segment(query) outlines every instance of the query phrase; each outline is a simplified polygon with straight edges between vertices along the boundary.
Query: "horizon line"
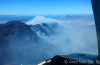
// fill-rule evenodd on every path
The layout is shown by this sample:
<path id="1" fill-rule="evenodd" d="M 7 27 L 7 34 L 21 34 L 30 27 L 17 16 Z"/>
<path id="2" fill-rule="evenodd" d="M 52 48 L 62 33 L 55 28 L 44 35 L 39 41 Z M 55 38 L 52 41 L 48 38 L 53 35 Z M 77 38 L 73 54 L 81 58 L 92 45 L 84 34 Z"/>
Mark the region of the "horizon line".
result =
<path id="1" fill-rule="evenodd" d="M 0 16 L 4 16 L 2 15 L 9 16 L 36 16 L 49 15 L 94 15 L 92 13 L 90 14 L 36 14 L 28 15 L 24 14 L 20 15 L 12 14 L 0 14 Z"/>

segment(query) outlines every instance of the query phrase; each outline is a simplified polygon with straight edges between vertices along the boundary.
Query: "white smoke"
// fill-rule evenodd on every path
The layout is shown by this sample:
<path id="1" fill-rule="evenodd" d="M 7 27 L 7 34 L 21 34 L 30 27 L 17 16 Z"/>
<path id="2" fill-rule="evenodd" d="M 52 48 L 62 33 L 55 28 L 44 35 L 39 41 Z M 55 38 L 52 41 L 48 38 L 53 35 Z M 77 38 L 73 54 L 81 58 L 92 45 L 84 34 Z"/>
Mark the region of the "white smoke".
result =
<path id="1" fill-rule="evenodd" d="M 32 19 L 25 23 L 29 25 L 34 25 L 42 23 L 54 22 L 58 22 L 58 20 L 51 18 L 47 18 L 43 16 L 36 16 L 36 17 Z"/>
<path id="2" fill-rule="evenodd" d="M 58 48 L 63 52 L 59 53 L 61 54 L 65 55 L 63 54 L 78 53 L 83 53 L 94 54 L 98 54 L 97 45 L 97 41 L 96 36 L 95 25 L 92 29 L 92 26 L 91 28 L 86 26 L 86 24 L 90 25 L 94 25 L 93 21 L 93 19 L 91 23 L 91 20 L 80 17 L 82 18 L 80 19 L 81 18 L 77 19 L 79 18 L 72 20 L 59 20 L 52 18 L 47 18 L 43 16 L 36 16 L 36 17 L 26 23 L 26 24 L 30 25 L 34 25 L 38 24 L 45 23 L 55 22 L 62 26 L 64 28 L 58 27 L 59 28 L 55 30 L 58 32 L 59 32 L 59 34 L 57 33 L 56 35 L 46 36 L 43 32 L 43 35 L 39 35 L 39 32 L 40 33 L 38 30 L 37 34 L 40 38 L 53 45 Z M 51 53 L 52 51 L 53 50 L 49 51 L 50 53 L 47 52 L 47 54 L 55 55 L 55 53 Z M 52 49 L 54 49 L 53 47 Z M 89 23 L 91 24 L 88 24 Z"/>

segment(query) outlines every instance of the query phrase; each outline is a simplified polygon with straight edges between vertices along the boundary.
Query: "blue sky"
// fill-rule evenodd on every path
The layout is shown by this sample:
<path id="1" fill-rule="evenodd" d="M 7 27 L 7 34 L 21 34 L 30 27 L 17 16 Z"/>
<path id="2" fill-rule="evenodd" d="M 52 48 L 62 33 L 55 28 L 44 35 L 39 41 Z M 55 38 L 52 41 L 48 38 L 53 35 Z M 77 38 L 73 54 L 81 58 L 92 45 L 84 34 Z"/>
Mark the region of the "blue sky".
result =
<path id="1" fill-rule="evenodd" d="M 0 0 L 0 14 L 3 15 L 46 15 L 51 14 L 49 15 L 56 14 L 90 14 L 94 13 L 92 11 L 91 3 L 90 0 Z"/>

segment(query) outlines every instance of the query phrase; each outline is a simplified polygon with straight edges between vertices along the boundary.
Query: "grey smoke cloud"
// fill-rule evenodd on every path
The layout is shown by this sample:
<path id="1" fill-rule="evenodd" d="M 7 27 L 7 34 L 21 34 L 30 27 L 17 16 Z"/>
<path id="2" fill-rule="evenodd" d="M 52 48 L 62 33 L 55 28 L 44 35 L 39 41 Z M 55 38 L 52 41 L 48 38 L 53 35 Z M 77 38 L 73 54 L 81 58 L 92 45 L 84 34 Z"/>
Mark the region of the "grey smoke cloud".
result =
<path id="1" fill-rule="evenodd" d="M 60 32 L 54 35 L 49 36 L 43 35 L 39 35 L 39 30 L 37 33 L 41 39 L 42 39 L 58 48 L 62 51 L 61 54 L 65 54 L 76 53 L 81 53 L 96 54 L 96 56 L 98 52 L 97 51 L 97 42 L 96 35 L 95 26 L 91 26 L 92 25 L 94 25 L 93 19 L 94 21 L 94 19 L 90 17 L 91 18 L 82 17 L 82 16 L 78 18 L 77 16 L 76 19 L 72 20 L 74 19 L 67 19 L 69 20 L 65 19 L 63 20 L 59 20 L 52 18 L 47 18 L 43 16 L 36 16 L 36 17 L 26 23 L 27 24 L 35 25 L 36 24 L 40 24 L 41 26 L 41 23 L 46 23 L 50 24 L 50 22 L 55 22 L 59 24 L 59 26 L 63 26 L 62 27 L 58 27 L 55 31 Z M 90 25 L 90 26 L 86 26 L 89 25 Z"/>

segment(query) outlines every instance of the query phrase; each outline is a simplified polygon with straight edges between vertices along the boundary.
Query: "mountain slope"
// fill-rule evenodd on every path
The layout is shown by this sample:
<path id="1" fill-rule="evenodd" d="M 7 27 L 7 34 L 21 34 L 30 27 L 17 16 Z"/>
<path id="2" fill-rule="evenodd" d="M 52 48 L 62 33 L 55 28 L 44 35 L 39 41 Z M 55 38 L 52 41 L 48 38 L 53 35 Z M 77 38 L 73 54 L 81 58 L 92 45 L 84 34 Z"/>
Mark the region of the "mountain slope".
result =
<path id="1" fill-rule="evenodd" d="M 54 54 L 56 54 L 56 52 L 54 51 L 58 50 L 60 51 L 59 54 L 61 51 L 50 42 L 49 43 L 46 39 L 40 38 L 43 37 L 41 34 L 45 34 L 44 38 L 46 36 L 50 37 L 49 36 L 56 34 L 56 31 L 55 30 L 58 25 L 57 23 L 48 24 L 46 23 L 39 24 L 33 25 L 28 25 L 20 21 L 10 21 L 4 24 L 0 24 L 0 65 L 12 65 L 16 64 L 14 65 L 27 64 L 25 65 L 32 64 L 34 65 L 46 59 L 48 59 L 48 57 L 50 57 Z M 39 32 L 40 32 L 41 37 L 36 33 Z"/>
<path id="2" fill-rule="evenodd" d="M 30 27 L 24 23 L 19 21 L 10 21 L 4 24 L 0 25 L 0 62 L 1 64 L 0 65 L 5 64 L 12 63 L 21 62 L 19 61 L 24 61 L 26 57 L 27 56 L 23 54 L 26 53 L 29 49 L 25 46 L 30 46 L 32 44 L 40 43 L 38 42 L 41 41 L 41 40 L 34 31 L 32 31 Z M 27 51 L 25 52 L 19 52 L 21 51 Z M 33 51 L 28 52 L 30 53 Z"/>

